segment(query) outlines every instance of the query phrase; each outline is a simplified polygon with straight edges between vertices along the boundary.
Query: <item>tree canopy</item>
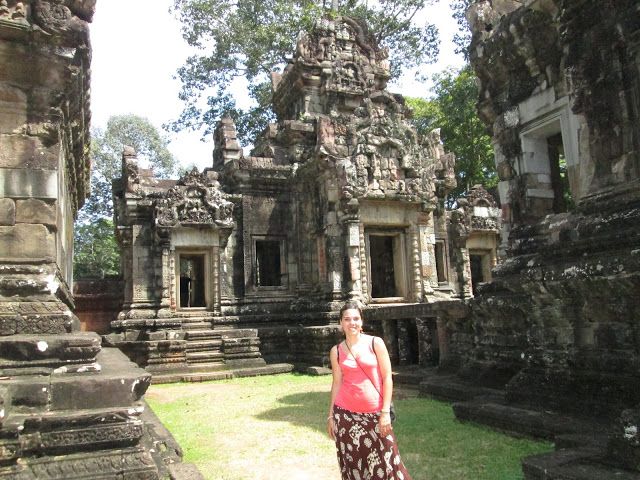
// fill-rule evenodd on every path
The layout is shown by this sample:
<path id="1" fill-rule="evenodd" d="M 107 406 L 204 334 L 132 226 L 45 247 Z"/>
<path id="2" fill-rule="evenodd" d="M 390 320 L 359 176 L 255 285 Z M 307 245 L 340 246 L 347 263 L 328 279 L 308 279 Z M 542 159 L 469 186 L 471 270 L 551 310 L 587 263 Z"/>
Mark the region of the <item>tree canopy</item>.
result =
<path id="1" fill-rule="evenodd" d="M 274 116 L 270 108 L 271 90 L 270 77 L 271 71 L 281 71 L 294 50 L 298 33 L 311 29 L 314 21 L 324 14 L 343 14 L 365 20 L 381 46 L 389 47 L 393 78 L 403 70 L 432 62 L 437 58 L 439 43 L 437 28 L 425 21 L 418 11 L 437 0 L 380 0 L 376 2 L 349 0 L 340 2 L 337 11 L 327 11 L 327 1 L 299 0 L 244 0 L 240 3 L 221 0 L 174 0 L 173 10 L 182 25 L 182 34 L 188 44 L 198 50 L 176 73 L 183 85 L 179 96 L 185 105 L 179 118 L 167 126 L 174 131 L 205 128 L 205 134 L 210 133 L 223 113 L 230 112 L 236 122 L 240 139 L 244 145 L 254 139 Z M 248 92 L 255 104 L 249 108 L 243 109 L 237 106 L 231 90 L 233 81 L 243 76 L 249 84 Z"/>
<path id="2" fill-rule="evenodd" d="M 458 185 L 450 194 L 452 201 L 463 195 L 474 185 L 479 183 L 489 189 L 496 186 L 498 180 L 495 168 L 493 150 L 491 139 L 477 113 L 476 106 L 478 91 L 475 76 L 470 67 L 466 67 L 459 71 L 449 69 L 434 76 L 433 98 L 427 100 L 418 98 L 407 98 L 408 103 L 414 112 L 413 122 L 420 133 L 424 134 L 436 128 L 441 128 L 441 138 L 446 150 L 456 155 L 456 176 Z"/>
<path id="3" fill-rule="evenodd" d="M 99 276 L 117 274 L 119 270 L 119 254 L 114 234 L 112 191 L 112 180 L 121 176 L 121 162 L 123 147 L 127 145 L 134 147 L 140 159 L 149 163 L 158 177 L 168 177 L 176 171 L 177 161 L 168 149 L 168 140 L 147 119 L 134 115 L 119 115 L 110 117 L 104 130 L 100 129 L 92 129 L 91 152 L 92 156 L 91 187 L 91 195 L 79 213 L 74 234 L 74 275 L 77 279 L 82 276 Z"/>

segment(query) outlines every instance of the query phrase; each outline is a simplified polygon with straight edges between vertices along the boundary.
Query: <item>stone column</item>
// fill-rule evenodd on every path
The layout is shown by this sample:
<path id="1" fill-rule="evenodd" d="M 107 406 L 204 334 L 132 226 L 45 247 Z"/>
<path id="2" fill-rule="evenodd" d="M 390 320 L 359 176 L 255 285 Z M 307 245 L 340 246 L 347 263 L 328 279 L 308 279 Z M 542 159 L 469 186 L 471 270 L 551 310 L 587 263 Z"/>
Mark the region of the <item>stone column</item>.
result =
<path id="1" fill-rule="evenodd" d="M 349 298 L 361 300 L 363 299 L 361 272 L 361 252 L 360 225 L 358 219 L 351 219 L 345 222 L 347 233 L 347 244 L 349 267 L 350 281 Z"/>
<path id="2" fill-rule="evenodd" d="M 409 327 L 408 323 L 410 320 L 405 319 L 397 320 L 397 327 L 398 349 L 398 361 L 399 365 L 406 365 L 410 364 L 410 348 Z"/>
<path id="3" fill-rule="evenodd" d="M 89 110 L 90 58 L 89 27 L 96 0 L 25 0 L 0 3 L 0 375 L 3 379 L 0 394 L 1 478 L 89 478 L 123 478 L 158 479 L 169 475 L 164 461 L 146 446 L 154 444 L 140 415 L 145 407 L 140 401 L 150 382 L 150 375 L 134 365 L 117 349 L 101 348 L 101 338 L 93 332 L 79 332 L 69 287 L 72 280 L 73 221 L 89 190 Z"/>

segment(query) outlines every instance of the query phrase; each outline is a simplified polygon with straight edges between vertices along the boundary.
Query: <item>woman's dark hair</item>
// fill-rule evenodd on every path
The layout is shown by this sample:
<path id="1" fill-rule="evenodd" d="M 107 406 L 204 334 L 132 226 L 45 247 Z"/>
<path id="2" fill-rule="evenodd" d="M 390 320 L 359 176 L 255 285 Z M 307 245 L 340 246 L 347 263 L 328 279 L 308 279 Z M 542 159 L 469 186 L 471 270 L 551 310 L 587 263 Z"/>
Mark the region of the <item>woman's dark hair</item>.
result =
<path id="1" fill-rule="evenodd" d="M 361 308 L 359 303 L 356 301 L 351 300 L 344 303 L 340 310 L 340 319 L 341 321 L 344 311 L 351 309 L 355 309 L 359 312 L 361 317 L 363 317 L 363 312 Z"/>

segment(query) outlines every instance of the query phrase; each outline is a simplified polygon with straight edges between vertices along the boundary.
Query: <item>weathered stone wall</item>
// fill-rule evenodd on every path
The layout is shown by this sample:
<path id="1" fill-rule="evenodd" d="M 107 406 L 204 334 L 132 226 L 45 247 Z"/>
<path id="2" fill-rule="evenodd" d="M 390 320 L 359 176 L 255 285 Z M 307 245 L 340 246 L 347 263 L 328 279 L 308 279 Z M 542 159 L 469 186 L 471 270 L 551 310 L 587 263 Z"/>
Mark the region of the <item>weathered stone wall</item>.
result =
<path id="1" fill-rule="evenodd" d="M 5 0 L 0 2 L 0 378 L 0 479 L 132 478 L 156 479 L 170 475 L 165 460 L 179 461 L 179 456 L 166 439 L 150 438 L 153 428 L 140 417 L 146 407 L 141 399 L 150 382 L 150 375 L 130 362 L 118 349 L 101 349 L 101 338 L 94 332 L 79 332 L 79 320 L 72 312 L 71 286 L 73 247 L 73 221 L 88 192 L 89 168 L 89 78 L 91 54 L 88 31 L 96 0 L 19 1 Z"/>
<path id="2" fill-rule="evenodd" d="M 116 319 L 122 307 L 124 282 L 119 278 L 105 278 L 101 279 L 80 279 L 73 282 L 73 293 L 75 304 L 75 313 L 80 322 L 80 330 L 102 334 L 108 334 L 111 330 L 110 323 Z"/>
<path id="3" fill-rule="evenodd" d="M 640 105 L 638 96 L 639 36 L 637 1 L 603 2 L 583 0 L 570 2 L 556 1 L 505 2 L 514 7 L 505 11 L 487 1 L 477 2 L 470 11 L 474 31 L 472 62 L 481 82 L 480 112 L 493 130 L 504 222 L 503 245 L 509 256 L 494 272 L 493 282 L 472 302 L 470 321 L 458 324 L 452 332 L 452 350 L 463 366 L 463 375 L 506 387 L 509 400 L 581 413 L 612 416 L 640 402 L 640 386 L 637 326 L 640 286 L 637 244 L 639 236 L 638 126 Z M 570 188 L 576 206 L 563 213 L 554 210 L 554 195 L 549 176 L 546 138 L 561 133 Z"/>

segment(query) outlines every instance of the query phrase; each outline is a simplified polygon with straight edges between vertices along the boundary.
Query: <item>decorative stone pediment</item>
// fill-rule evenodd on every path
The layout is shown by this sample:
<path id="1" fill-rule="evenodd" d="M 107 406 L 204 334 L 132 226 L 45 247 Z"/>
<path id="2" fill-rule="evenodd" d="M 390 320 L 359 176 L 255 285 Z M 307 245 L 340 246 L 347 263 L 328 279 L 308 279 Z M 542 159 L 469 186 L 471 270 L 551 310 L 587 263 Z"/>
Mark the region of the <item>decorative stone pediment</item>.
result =
<path id="1" fill-rule="evenodd" d="M 201 173 L 195 168 L 179 180 L 177 184 L 166 192 L 156 201 L 155 216 L 155 224 L 159 227 L 195 226 L 202 225 L 220 228 L 229 228 L 233 226 L 233 204 L 225 198 L 225 194 L 220 190 L 216 174 L 212 172 Z"/>

